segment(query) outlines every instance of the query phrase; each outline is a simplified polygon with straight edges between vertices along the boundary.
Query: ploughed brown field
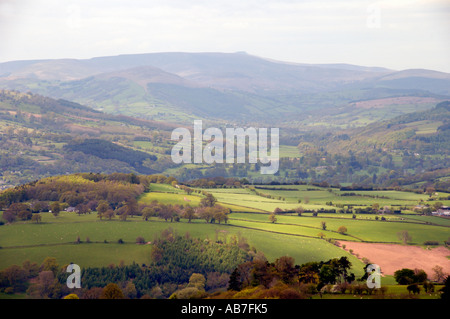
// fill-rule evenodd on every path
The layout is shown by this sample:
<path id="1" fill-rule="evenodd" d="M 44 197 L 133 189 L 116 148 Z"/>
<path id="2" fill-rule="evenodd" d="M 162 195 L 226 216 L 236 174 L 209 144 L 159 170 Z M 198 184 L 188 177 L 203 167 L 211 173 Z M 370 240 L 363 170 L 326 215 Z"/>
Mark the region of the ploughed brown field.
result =
<path id="1" fill-rule="evenodd" d="M 416 269 L 414 268 L 423 269 L 428 275 L 431 279 L 434 274 L 432 268 L 438 265 L 442 267 L 444 272 L 450 274 L 450 259 L 446 256 L 450 256 L 450 251 L 448 248 L 441 246 L 435 248 L 427 249 L 417 246 L 409 246 L 394 244 L 370 243 L 365 243 L 345 241 L 339 241 L 341 247 L 346 244 L 346 251 L 352 249 L 354 254 L 358 254 L 360 258 L 366 257 L 372 263 L 379 265 L 383 274 L 388 275 L 393 275 L 395 271 L 403 268 Z"/>

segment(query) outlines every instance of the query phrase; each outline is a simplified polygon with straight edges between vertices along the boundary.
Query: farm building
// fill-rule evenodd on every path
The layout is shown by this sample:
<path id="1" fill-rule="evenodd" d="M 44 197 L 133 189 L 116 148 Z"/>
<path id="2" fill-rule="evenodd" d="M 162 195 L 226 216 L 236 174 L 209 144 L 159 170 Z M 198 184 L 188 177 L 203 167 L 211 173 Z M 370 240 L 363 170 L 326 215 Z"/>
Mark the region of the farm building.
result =
<path id="1" fill-rule="evenodd" d="M 432 212 L 432 215 L 441 216 L 450 216 L 450 207 L 446 206 L 441 207 L 443 208 L 437 210 L 437 211 Z"/>

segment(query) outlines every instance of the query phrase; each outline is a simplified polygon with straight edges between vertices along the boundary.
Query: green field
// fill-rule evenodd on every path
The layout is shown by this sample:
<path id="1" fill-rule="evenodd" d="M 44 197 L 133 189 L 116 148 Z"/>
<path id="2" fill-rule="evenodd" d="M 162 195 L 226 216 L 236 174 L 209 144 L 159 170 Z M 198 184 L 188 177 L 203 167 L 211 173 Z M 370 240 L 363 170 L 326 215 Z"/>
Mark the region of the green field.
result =
<path id="1" fill-rule="evenodd" d="M 97 212 L 80 216 L 74 213 L 62 212 L 57 218 L 50 213 L 42 213 L 42 222 L 38 224 L 20 221 L 0 227 L 0 270 L 14 264 L 22 264 L 26 259 L 40 264 L 47 256 L 56 257 L 60 265 L 74 262 L 84 267 L 136 262 L 140 264 L 150 263 L 152 245 L 135 245 L 136 237 L 141 236 L 150 243 L 165 229 L 171 228 L 178 234 L 183 235 L 189 233 L 191 237 L 227 240 L 233 236 L 244 236 L 251 246 L 264 253 L 269 260 L 273 261 L 281 256 L 286 255 L 293 257 L 298 264 L 314 261 L 320 261 L 342 256 L 348 257 L 353 265 L 352 270 L 358 277 L 363 274 L 363 262 L 327 240 L 402 243 L 396 234 L 406 229 L 412 238 L 410 244 L 421 245 L 426 241 L 437 241 L 441 244 L 449 238 L 450 219 L 438 217 L 409 214 L 385 214 L 386 221 L 375 220 L 375 214 L 357 214 L 354 219 L 351 213 L 320 213 L 314 218 L 311 213 L 303 213 L 301 217 L 294 214 L 277 214 L 275 223 L 269 222 L 269 215 L 275 208 L 290 209 L 301 206 L 305 209 L 337 208 L 326 204 L 327 202 L 364 205 L 370 205 L 375 202 L 392 206 L 415 205 L 421 200 L 427 201 L 428 196 L 413 193 L 397 191 L 356 191 L 362 196 L 338 196 L 345 192 L 337 190 L 306 185 L 265 186 L 255 189 L 260 193 L 273 196 L 269 198 L 260 196 L 248 188 L 229 188 L 203 189 L 215 196 L 219 204 L 229 207 L 232 211 L 226 224 L 212 224 L 198 218 L 189 223 L 184 218 L 179 222 L 167 222 L 154 216 L 145 222 L 140 216 L 129 217 L 126 221 L 97 219 Z M 197 192 L 188 195 L 180 189 L 166 184 L 151 184 L 148 192 L 139 197 L 139 204 L 149 204 L 156 199 L 159 203 L 198 206 L 203 195 Z M 344 235 L 337 231 L 340 226 L 345 226 L 347 231 Z M 392 277 L 386 276 L 385 283 L 395 283 Z M 326 230 L 322 230 L 322 222 L 326 222 Z M 81 243 L 75 244 L 76 239 L 80 237 Z M 118 243 L 119 238 L 123 240 L 123 244 Z"/>
<path id="2" fill-rule="evenodd" d="M 320 216 L 315 217 L 281 216 L 277 216 L 277 222 L 273 224 L 269 222 L 267 215 L 259 214 L 232 214 L 230 217 L 230 223 L 236 223 L 240 224 L 245 223 L 245 225 L 257 228 L 268 229 L 292 234 L 318 237 L 317 233 L 322 232 L 328 238 L 355 241 L 401 243 L 397 235 L 397 233 L 406 229 L 412 238 L 412 244 L 422 245 L 424 241 L 432 240 L 441 242 L 446 241 L 450 233 L 449 227 L 429 225 L 407 221 L 397 222 L 352 219 L 344 218 L 324 218 Z M 340 226 L 345 226 L 348 230 L 347 235 L 341 235 L 337 231 Z M 321 221 L 326 221 L 327 230 L 323 231 L 321 228 Z"/>
<path id="3" fill-rule="evenodd" d="M 355 272 L 361 273 L 363 264 L 350 254 L 323 240 L 293 235 L 286 233 L 267 232 L 263 227 L 252 229 L 242 228 L 242 223 L 231 221 L 228 225 L 208 224 L 201 220 L 197 220 L 191 223 L 184 222 L 165 222 L 154 218 L 146 222 L 137 217 L 131 218 L 125 223 L 117 220 L 107 221 L 96 220 L 95 214 L 78 216 L 74 213 L 62 213 L 58 218 L 48 213 L 43 215 L 43 221 L 40 225 L 27 222 L 1 227 L 0 238 L 2 245 L 0 252 L 0 268 L 3 269 L 12 264 L 20 264 L 26 260 L 39 263 L 48 256 L 56 257 L 60 265 L 72 262 L 85 266 L 98 266 L 112 264 L 118 264 L 121 259 L 126 263 L 149 263 L 151 245 L 135 245 L 136 237 L 143 236 L 145 240 L 152 241 L 161 231 L 170 227 L 178 234 L 183 235 L 187 232 L 193 237 L 215 239 L 217 229 L 222 231 L 221 238 L 240 234 L 248 240 L 249 244 L 264 252 L 267 258 L 274 260 L 283 255 L 288 255 L 294 257 L 297 263 L 301 263 L 343 256 L 349 256 L 354 264 Z M 82 244 L 74 243 L 79 235 Z M 118 244 L 119 239 L 123 240 L 125 244 Z M 91 243 L 85 242 L 88 236 Z"/>

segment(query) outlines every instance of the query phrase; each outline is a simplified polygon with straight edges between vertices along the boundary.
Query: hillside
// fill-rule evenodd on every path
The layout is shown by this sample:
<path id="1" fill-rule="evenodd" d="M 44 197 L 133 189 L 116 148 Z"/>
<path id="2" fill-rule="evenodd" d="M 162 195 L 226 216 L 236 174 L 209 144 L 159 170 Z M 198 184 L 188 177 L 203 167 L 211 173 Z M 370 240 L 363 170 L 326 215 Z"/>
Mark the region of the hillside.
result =
<path id="1" fill-rule="evenodd" d="M 334 152 L 344 152 L 349 150 L 362 151 L 369 149 L 385 148 L 390 150 L 405 151 L 431 155 L 436 154 L 449 156 L 450 134 L 449 135 L 450 119 L 450 102 L 446 101 L 438 104 L 433 108 L 426 111 L 410 113 L 396 117 L 390 120 L 374 123 L 362 128 L 346 131 L 342 131 L 341 134 L 348 134 L 349 139 L 335 143 L 328 143 L 327 150 Z"/>
<path id="2" fill-rule="evenodd" d="M 130 172 L 149 174 L 161 170 L 165 162 L 161 157 L 165 157 L 163 149 L 155 148 L 145 152 L 138 149 L 134 143 L 138 141 L 156 141 L 168 139 L 168 132 L 175 127 L 169 123 L 161 123 L 122 116 L 117 116 L 106 114 L 76 103 L 63 100 L 56 100 L 38 95 L 2 90 L 0 94 L 0 150 L 1 188 L 51 175 L 80 172 Z"/>
<path id="3" fill-rule="evenodd" d="M 2 90 L 0 96 L 0 145 L 1 189 L 51 175 L 84 172 L 113 173 L 113 172 L 150 174 L 158 172 L 171 175 L 182 181 L 198 178 L 233 177 L 254 182 L 265 182 L 290 183 L 298 181 L 311 182 L 324 182 L 333 185 L 345 183 L 377 187 L 409 186 L 416 189 L 431 186 L 447 192 L 450 188 L 448 159 L 449 132 L 447 128 L 449 119 L 448 102 L 443 102 L 428 111 L 411 113 L 388 120 L 373 123 L 359 128 L 338 130 L 316 129 L 308 131 L 301 127 L 294 128 L 288 123 L 281 125 L 280 168 L 276 175 L 262 176 L 259 172 L 259 165 L 246 163 L 238 165 L 230 164 L 176 165 L 171 159 L 170 154 L 174 141 L 170 140 L 171 131 L 179 125 L 166 122 L 150 121 L 122 115 L 111 115 L 67 100 L 57 100 L 34 94 Z M 357 107 L 364 109 L 363 101 Z M 393 99 L 390 103 L 401 103 Z M 192 88 L 206 90 L 210 88 Z"/>
<path id="4" fill-rule="evenodd" d="M 361 126 L 382 119 L 386 119 L 413 111 L 424 110 L 450 96 L 450 74 L 427 70 L 409 70 L 397 71 L 381 68 L 339 64 L 303 64 L 272 60 L 243 53 L 194 53 L 170 52 L 165 53 L 138 54 L 103 57 L 81 60 L 71 59 L 28 61 L 15 61 L 0 64 L 0 85 L 4 88 L 29 91 L 58 99 L 72 100 L 109 113 L 180 122 L 191 122 L 195 118 L 244 122 L 259 121 L 274 124 L 287 122 L 294 127 L 298 125 L 312 127 L 316 125 L 335 126 L 350 125 Z M 364 110 L 356 120 L 354 102 L 378 100 L 376 112 L 372 110 Z M 410 103 L 397 103 L 385 98 L 396 98 L 411 97 Z M 323 114 L 330 114 L 325 120 Z"/>

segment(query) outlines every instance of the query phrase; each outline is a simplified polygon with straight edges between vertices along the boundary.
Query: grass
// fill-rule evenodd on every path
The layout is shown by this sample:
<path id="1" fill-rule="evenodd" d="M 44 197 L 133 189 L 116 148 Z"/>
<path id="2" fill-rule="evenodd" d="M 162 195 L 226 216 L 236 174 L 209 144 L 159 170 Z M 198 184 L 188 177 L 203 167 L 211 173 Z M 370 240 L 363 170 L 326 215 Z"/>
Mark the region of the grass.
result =
<path id="1" fill-rule="evenodd" d="M 233 213 L 229 215 L 228 224 L 208 224 L 201 220 L 174 222 L 167 222 L 153 217 L 147 222 L 140 217 L 129 217 L 125 223 L 116 219 L 111 221 L 99 220 L 96 213 L 79 216 L 74 213 L 63 212 L 56 217 L 49 213 L 42 213 L 42 223 L 36 224 L 29 221 L 0 226 L 0 269 L 16 264 L 21 265 L 26 259 L 40 264 L 47 256 L 56 257 L 60 265 L 73 262 L 83 266 L 104 266 L 112 263 L 116 264 L 123 260 L 127 265 L 133 262 L 148 263 L 150 258 L 151 245 L 136 245 L 135 240 L 140 235 L 147 241 L 151 241 L 165 229 L 172 227 L 176 233 L 183 235 L 188 232 L 192 237 L 214 239 L 220 229 L 222 238 L 240 234 L 247 239 L 249 244 L 265 254 L 271 262 L 284 255 L 292 256 L 298 265 L 311 261 L 323 261 L 342 256 L 347 256 L 353 264 L 353 270 L 358 277 L 363 274 L 363 263 L 348 252 L 320 238 L 318 234 L 323 233 L 325 237 L 341 240 L 400 243 L 396 233 L 406 229 L 412 237 L 412 243 L 422 245 L 425 240 L 435 240 L 441 242 L 448 239 L 450 220 L 433 216 L 401 215 L 385 215 L 388 221 L 374 220 L 375 215 L 358 214 L 356 219 L 351 218 L 352 214 L 334 213 L 320 213 L 316 218 L 305 212 L 302 217 L 285 214 L 277 215 L 277 223 L 270 223 L 267 214 L 277 208 L 294 208 L 300 205 L 307 209 L 315 209 L 329 206 L 325 205 L 327 201 L 350 200 L 364 204 L 371 200 L 378 200 L 374 195 L 382 196 L 391 205 L 404 202 L 415 203 L 424 196 L 417 194 L 397 191 L 355 192 L 362 196 L 338 196 L 341 192 L 336 189 L 331 190 L 307 185 L 277 185 L 270 189 L 256 189 L 261 192 L 277 198 L 268 198 L 257 195 L 249 189 L 241 188 L 206 189 L 217 198 L 219 203 L 232 209 Z M 151 184 L 149 192 L 142 195 L 139 199 L 139 203 L 149 203 L 155 200 L 167 204 L 177 204 L 198 206 L 202 196 L 196 193 L 188 195 L 178 188 L 162 184 Z M 348 230 L 347 234 L 341 234 L 336 231 L 341 226 L 346 226 Z M 309 204 L 298 203 L 298 198 L 309 198 Z M 394 283 L 392 277 L 386 277 L 383 281 L 387 284 Z M 326 222 L 327 229 L 322 231 L 321 224 L 322 220 Z M 122 239 L 126 244 L 118 244 L 118 239 Z M 81 244 L 74 243 L 79 236 Z M 277 188 L 288 188 L 296 190 L 281 190 Z M 88 236 L 92 243 L 85 243 Z"/>
<path id="2" fill-rule="evenodd" d="M 123 261 L 128 264 L 134 261 L 141 264 L 149 262 L 151 246 L 134 244 L 137 236 L 143 236 L 145 240 L 152 241 L 161 231 L 170 227 L 181 236 L 187 232 L 193 237 L 206 238 L 215 238 L 217 230 L 225 231 L 227 237 L 239 234 L 247 238 L 249 244 L 264 252 L 267 258 L 272 261 L 284 255 L 292 256 L 299 264 L 311 261 L 327 260 L 331 258 L 343 256 L 349 257 L 354 265 L 355 272 L 362 272 L 363 264 L 347 252 L 323 240 L 296 236 L 288 234 L 269 232 L 263 228 L 253 229 L 238 227 L 244 225 L 237 223 L 228 225 L 208 224 L 201 220 L 190 223 L 185 222 L 173 223 L 153 219 L 147 223 L 136 217 L 126 222 L 114 221 L 94 221 L 91 215 L 76 216 L 72 213 L 65 213 L 51 222 L 52 216 L 45 216 L 46 223 L 39 224 L 23 223 L 13 224 L 2 228 L 0 239 L 2 243 L 9 242 L 0 251 L 0 269 L 16 264 L 21 265 L 26 259 L 39 264 L 48 256 L 57 258 L 58 263 L 62 265 L 72 262 L 85 266 L 100 266 Z M 78 235 L 81 240 L 81 244 L 74 243 Z M 119 238 L 123 239 L 126 244 L 117 244 Z M 86 243 L 87 236 L 92 243 Z"/>
<path id="3" fill-rule="evenodd" d="M 352 258 L 355 265 L 355 270 L 362 269 L 362 263 L 350 254 L 323 240 L 312 238 L 293 236 L 296 232 L 296 226 L 291 226 L 292 230 L 282 229 L 281 233 L 269 232 L 272 225 L 260 223 L 263 227 L 252 229 L 241 227 L 246 225 L 242 222 L 234 221 L 228 225 L 208 224 L 201 220 L 196 220 L 191 223 L 184 222 L 176 223 L 165 222 L 155 219 L 145 223 L 140 217 L 129 218 L 127 222 L 97 220 L 96 214 L 90 214 L 79 216 L 73 213 L 62 212 L 60 216 L 55 217 L 49 213 L 43 213 L 43 222 L 39 224 L 28 222 L 20 222 L 7 226 L 2 226 L 0 237 L 0 242 L 7 243 L 0 251 L 0 270 L 12 264 L 20 264 L 26 260 L 41 263 L 46 256 L 56 257 L 60 264 L 74 262 L 81 265 L 92 266 L 105 265 L 123 260 L 127 263 L 148 263 L 150 254 L 150 246 L 134 244 L 137 236 L 143 236 L 145 240 L 150 241 L 164 229 L 171 227 L 180 235 L 189 232 L 192 237 L 207 238 L 215 238 L 217 229 L 225 231 L 228 236 L 240 234 L 248 239 L 249 244 L 264 252 L 271 261 L 285 254 L 294 257 L 297 263 L 327 259 L 344 255 Z M 82 244 L 73 244 L 78 236 L 81 240 Z M 117 244 L 119 238 L 123 239 L 126 244 Z M 311 235 L 315 235 L 316 231 L 312 229 Z M 92 243 L 86 243 L 87 236 Z"/>
<path id="4" fill-rule="evenodd" d="M 300 153 L 298 148 L 295 146 L 284 145 L 280 145 L 279 148 L 279 154 L 280 158 L 289 157 L 289 158 L 293 158 L 300 157 Z"/>
<path id="5" fill-rule="evenodd" d="M 182 205 L 186 205 L 188 204 L 192 206 L 197 206 L 200 204 L 201 196 L 182 194 L 171 193 L 167 193 L 149 192 L 151 193 L 146 193 L 140 197 L 139 201 L 140 203 L 149 204 L 153 201 L 156 200 L 161 203 L 165 204 L 169 204 L 176 205 L 174 204 Z"/>
<path id="6" fill-rule="evenodd" d="M 257 214 L 232 214 L 230 217 L 230 223 L 243 223 L 242 218 L 246 221 L 246 226 L 262 229 L 270 229 L 293 234 L 300 234 L 317 237 L 319 232 L 324 233 L 327 238 L 334 238 L 344 240 L 376 242 L 384 242 L 401 243 L 397 235 L 397 233 L 406 229 L 412 238 L 412 243 L 422 245 L 424 241 L 431 240 L 435 240 L 441 243 L 449 237 L 449 228 L 447 227 L 405 222 L 389 222 L 385 221 L 344 219 L 336 218 L 322 218 L 322 216 L 312 217 L 305 217 L 278 215 L 276 224 L 269 224 L 267 215 Z M 339 226 L 345 226 L 348 230 L 348 235 L 342 235 L 337 233 Z M 321 222 L 326 221 L 327 231 L 321 230 Z"/>
<path id="7" fill-rule="evenodd" d="M 370 295 L 363 293 L 362 295 L 358 294 L 352 294 L 347 291 L 347 294 L 335 293 L 331 293 L 319 295 L 314 295 L 312 299 L 407 299 L 411 298 L 418 299 L 440 299 L 440 293 L 438 292 L 444 285 L 435 285 L 435 292 L 430 293 L 426 293 L 421 285 L 418 285 L 421 289 L 420 293 L 415 295 L 409 293 L 407 289 L 407 285 L 387 284 L 382 284 L 382 288 L 383 287 L 387 288 L 384 294 L 377 293 Z"/>
<path id="8" fill-rule="evenodd" d="M 0 253 L 0 268 L 3 269 L 13 264 L 20 265 L 27 259 L 40 265 L 46 257 L 55 257 L 59 265 L 65 265 L 71 263 L 75 263 L 83 267 L 99 267 L 111 264 L 119 264 L 122 259 L 128 264 L 134 262 L 141 264 L 148 264 L 150 260 L 151 246 L 147 245 L 125 244 L 118 244 L 116 239 L 115 243 L 107 243 L 73 244 L 46 246 L 42 246 L 8 249 L 2 249 Z"/>

